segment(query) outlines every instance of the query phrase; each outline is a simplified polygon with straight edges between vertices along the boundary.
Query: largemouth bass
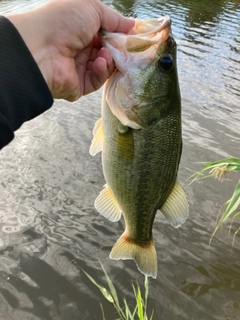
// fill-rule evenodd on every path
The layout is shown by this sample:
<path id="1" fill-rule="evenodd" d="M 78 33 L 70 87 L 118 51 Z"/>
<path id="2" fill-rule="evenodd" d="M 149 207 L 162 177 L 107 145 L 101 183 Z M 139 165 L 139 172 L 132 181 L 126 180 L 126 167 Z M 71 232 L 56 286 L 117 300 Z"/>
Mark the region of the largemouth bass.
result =
<path id="1" fill-rule="evenodd" d="M 102 165 L 106 184 L 95 202 L 96 209 L 105 217 L 112 221 L 118 221 L 123 213 L 126 227 L 125 231 L 113 247 L 109 257 L 113 259 L 134 259 L 138 268 L 143 274 L 156 278 L 158 268 L 156 252 L 153 239 L 152 228 L 156 213 L 159 209 L 174 227 L 179 227 L 186 219 L 188 215 L 188 203 L 184 192 L 177 179 L 177 175 L 182 149 L 181 124 L 181 104 L 176 61 L 176 45 L 171 32 L 171 19 L 167 16 L 162 18 L 151 20 L 136 20 L 134 29 L 129 35 L 100 31 L 100 37 L 103 44 L 111 50 L 116 66 L 116 71 L 105 84 L 102 103 L 102 116 L 96 123 L 93 131 L 94 135 L 90 149 L 90 154 L 94 155 L 102 150 Z"/>

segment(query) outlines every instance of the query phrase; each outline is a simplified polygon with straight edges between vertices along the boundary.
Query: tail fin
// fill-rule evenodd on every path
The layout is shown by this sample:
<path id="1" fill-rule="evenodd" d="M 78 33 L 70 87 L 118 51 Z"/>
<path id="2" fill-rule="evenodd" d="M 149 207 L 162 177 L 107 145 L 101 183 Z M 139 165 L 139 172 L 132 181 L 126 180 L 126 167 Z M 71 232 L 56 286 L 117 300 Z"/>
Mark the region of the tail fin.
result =
<path id="1" fill-rule="evenodd" d="M 133 241 L 129 239 L 125 232 L 118 240 L 112 249 L 110 253 L 110 258 L 116 260 L 122 259 L 123 260 L 133 259 L 135 262 L 140 272 L 147 276 L 152 276 L 150 277 L 156 278 L 158 269 L 157 258 L 156 252 L 153 240 L 148 241 L 143 243 L 138 243 Z"/>

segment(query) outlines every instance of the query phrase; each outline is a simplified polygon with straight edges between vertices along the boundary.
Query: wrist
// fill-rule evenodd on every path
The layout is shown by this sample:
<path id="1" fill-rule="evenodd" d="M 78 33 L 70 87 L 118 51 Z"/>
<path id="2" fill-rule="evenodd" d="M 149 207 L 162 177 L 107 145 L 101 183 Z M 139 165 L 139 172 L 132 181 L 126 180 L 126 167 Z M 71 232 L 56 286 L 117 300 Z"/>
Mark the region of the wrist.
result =
<path id="1" fill-rule="evenodd" d="M 51 90 L 50 85 L 50 81 L 49 69 L 46 65 L 46 52 L 47 54 L 46 45 L 44 42 L 44 35 L 41 26 L 38 22 L 37 17 L 32 10 L 31 13 L 27 12 L 26 13 L 10 15 L 6 16 L 6 17 L 15 27 L 18 31 L 29 50 L 32 56 L 36 62 L 50 90 Z"/>

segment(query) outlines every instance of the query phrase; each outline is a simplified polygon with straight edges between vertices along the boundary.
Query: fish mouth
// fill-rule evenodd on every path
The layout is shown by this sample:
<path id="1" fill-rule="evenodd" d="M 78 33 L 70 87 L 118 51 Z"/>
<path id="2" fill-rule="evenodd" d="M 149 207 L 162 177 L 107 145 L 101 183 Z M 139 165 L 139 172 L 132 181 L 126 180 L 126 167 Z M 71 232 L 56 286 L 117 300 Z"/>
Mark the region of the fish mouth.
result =
<path id="1" fill-rule="evenodd" d="M 98 34 L 102 45 L 106 47 L 110 50 L 117 68 L 123 75 L 128 69 L 129 62 L 133 63 L 135 62 L 143 67 L 147 65 L 156 58 L 157 51 L 160 45 L 168 39 L 171 34 L 171 20 L 169 16 L 165 16 L 157 19 L 146 20 L 136 19 L 134 28 L 127 34 L 110 32 L 100 29 Z"/>
<path id="2" fill-rule="evenodd" d="M 117 34 L 128 37 L 129 36 L 135 36 L 143 35 L 143 37 L 153 36 L 151 35 L 158 32 L 159 32 L 171 26 L 171 20 L 170 16 L 165 16 L 157 19 L 143 20 L 139 19 L 135 19 L 135 24 L 128 34 L 109 32 L 103 29 L 99 29 L 99 35 L 100 39 L 104 44 L 106 38 L 111 38 L 112 36 L 116 36 Z"/>
<path id="3" fill-rule="evenodd" d="M 134 34 L 132 35 L 137 35 L 141 34 L 147 37 L 147 36 L 151 36 L 154 33 L 160 32 L 165 29 L 171 26 L 171 20 L 170 16 L 165 16 L 157 19 L 145 20 L 135 19 L 135 24 L 134 28 L 129 32 Z"/>

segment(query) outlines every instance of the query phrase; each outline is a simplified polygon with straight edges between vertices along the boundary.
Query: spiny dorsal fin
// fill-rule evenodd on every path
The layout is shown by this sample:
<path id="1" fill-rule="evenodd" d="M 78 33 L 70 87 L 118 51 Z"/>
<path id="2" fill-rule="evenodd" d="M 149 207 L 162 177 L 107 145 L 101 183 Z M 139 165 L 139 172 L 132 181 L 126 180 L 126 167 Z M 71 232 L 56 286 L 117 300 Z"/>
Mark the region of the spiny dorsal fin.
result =
<path id="1" fill-rule="evenodd" d="M 121 216 L 121 210 L 118 204 L 115 199 L 113 194 L 110 188 L 106 185 L 104 189 L 100 192 L 99 196 L 96 199 L 94 203 L 95 207 L 100 214 L 111 221 L 116 221 L 120 220 Z"/>
<path id="2" fill-rule="evenodd" d="M 178 181 L 177 180 L 167 199 L 163 205 L 160 209 L 161 211 L 169 222 L 173 227 L 177 228 L 183 224 L 186 220 L 188 216 L 189 208 L 187 200 L 186 195 L 182 187 Z"/>
<path id="3" fill-rule="evenodd" d="M 92 156 L 96 155 L 98 152 L 102 151 L 103 140 L 104 138 L 104 133 L 102 123 L 102 118 L 101 118 L 96 121 L 93 131 L 93 138 L 91 143 L 90 150 L 89 151 Z"/>
<path id="4" fill-rule="evenodd" d="M 110 253 L 110 258 L 116 260 L 120 259 L 125 260 L 133 259 L 135 262 L 140 272 L 147 276 L 150 276 L 156 279 L 158 270 L 157 257 L 153 239 L 140 244 L 129 239 L 125 231 L 122 236 L 118 240 L 112 249 Z"/>

